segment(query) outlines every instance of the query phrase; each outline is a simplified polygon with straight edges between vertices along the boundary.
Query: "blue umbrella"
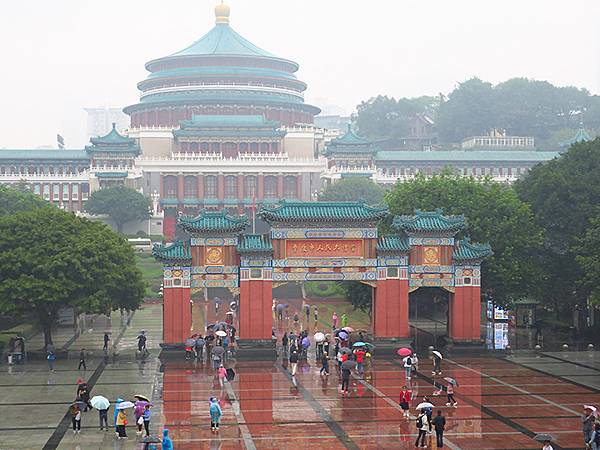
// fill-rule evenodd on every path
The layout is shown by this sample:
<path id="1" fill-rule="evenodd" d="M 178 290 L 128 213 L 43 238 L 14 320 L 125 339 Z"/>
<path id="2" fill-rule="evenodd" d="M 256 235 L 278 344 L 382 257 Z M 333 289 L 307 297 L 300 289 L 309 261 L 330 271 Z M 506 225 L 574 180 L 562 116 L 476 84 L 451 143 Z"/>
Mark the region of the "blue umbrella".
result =
<path id="1" fill-rule="evenodd" d="M 338 337 L 342 340 L 347 340 L 349 336 L 347 332 L 341 331 L 338 335 Z"/>
<path id="2" fill-rule="evenodd" d="M 361 341 L 357 342 L 356 341 L 353 345 L 353 347 L 359 347 L 366 346 L 366 343 L 365 343 Z"/>
<path id="3" fill-rule="evenodd" d="M 306 349 L 307 348 L 310 346 L 310 342 L 307 336 L 302 339 L 302 347 Z"/>

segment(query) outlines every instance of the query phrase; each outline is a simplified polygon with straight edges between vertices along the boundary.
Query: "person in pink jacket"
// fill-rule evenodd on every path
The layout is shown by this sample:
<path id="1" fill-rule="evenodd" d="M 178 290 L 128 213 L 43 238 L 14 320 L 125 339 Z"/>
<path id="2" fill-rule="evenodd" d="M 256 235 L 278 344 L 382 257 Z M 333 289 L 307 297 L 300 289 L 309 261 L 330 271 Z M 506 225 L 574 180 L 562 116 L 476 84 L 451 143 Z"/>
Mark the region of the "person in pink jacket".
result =
<path id="1" fill-rule="evenodd" d="M 332 319 L 332 328 L 335 329 L 337 328 L 338 318 L 338 317 L 336 313 L 337 312 L 333 312 Z"/>
<path id="2" fill-rule="evenodd" d="M 224 381 L 226 377 L 227 373 L 227 372 L 222 363 L 217 370 L 220 386 L 223 387 L 224 385 Z"/>

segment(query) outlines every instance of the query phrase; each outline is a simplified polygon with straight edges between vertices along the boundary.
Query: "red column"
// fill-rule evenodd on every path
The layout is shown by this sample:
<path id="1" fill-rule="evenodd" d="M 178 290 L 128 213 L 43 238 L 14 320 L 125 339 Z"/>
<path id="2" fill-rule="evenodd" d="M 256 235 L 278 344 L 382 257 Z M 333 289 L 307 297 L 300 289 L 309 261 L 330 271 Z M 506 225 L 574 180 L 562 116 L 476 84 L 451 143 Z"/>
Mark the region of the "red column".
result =
<path id="1" fill-rule="evenodd" d="M 167 241 L 172 242 L 175 236 L 176 224 L 176 213 L 175 209 L 171 208 L 164 209 L 163 226 L 163 235 Z"/>
<path id="2" fill-rule="evenodd" d="M 183 344 L 189 336 L 192 322 L 191 316 L 190 299 L 191 292 L 189 287 L 168 288 L 164 287 L 163 312 L 163 343 L 171 345 Z"/>
<path id="3" fill-rule="evenodd" d="M 224 176 L 221 172 L 217 177 L 217 197 L 220 202 L 224 202 Z"/>
<path id="4" fill-rule="evenodd" d="M 270 340 L 272 331 L 272 280 L 240 280 L 239 334 L 240 339 L 245 340 Z"/>
<path id="5" fill-rule="evenodd" d="M 450 323 L 450 336 L 454 341 L 475 342 L 479 342 L 481 333 L 480 328 L 481 315 L 480 296 L 480 286 L 455 287 L 455 293 L 451 296 L 450 303 L 449 319 Z"/>
<path id="6" fill-rule="evenodd" d="M 259 200 L 259 201 L 264 199 L 264 176 L 263 174 L 259 174 L 257 178 L 257 200 Z"/>
<path id="7" fill-rule="evenodd" d="M 375 293 L 373 313 L 373 333 L 376 338 L 390 338 L 409 337 L 408 304 L 408 280 L 392 279 L 377 280 L 377 286 L 375 289 Z"/>

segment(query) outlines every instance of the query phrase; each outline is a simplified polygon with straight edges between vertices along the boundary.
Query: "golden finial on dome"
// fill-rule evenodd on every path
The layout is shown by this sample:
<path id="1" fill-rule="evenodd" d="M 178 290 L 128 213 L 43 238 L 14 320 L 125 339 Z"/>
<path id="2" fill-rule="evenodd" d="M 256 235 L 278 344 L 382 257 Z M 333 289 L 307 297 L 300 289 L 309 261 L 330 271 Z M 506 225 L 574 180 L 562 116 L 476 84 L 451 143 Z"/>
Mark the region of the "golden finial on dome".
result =
<path id="1" fill-rule="evenodd" d="M 216 24 L 229 24 L 230 7 L 222 2 L 215 7 Z"/>

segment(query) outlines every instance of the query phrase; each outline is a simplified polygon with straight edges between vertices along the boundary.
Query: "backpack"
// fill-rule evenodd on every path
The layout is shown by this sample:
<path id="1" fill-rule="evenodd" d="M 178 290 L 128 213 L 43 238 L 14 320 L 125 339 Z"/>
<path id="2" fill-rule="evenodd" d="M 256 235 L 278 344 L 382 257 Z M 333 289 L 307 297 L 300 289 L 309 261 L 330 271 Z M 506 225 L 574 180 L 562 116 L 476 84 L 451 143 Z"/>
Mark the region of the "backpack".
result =
<path id="1" fill-rule="evenodd" d="M 412 361 L 411 357 L 407 357 L 406 363 L 409 367 L 410 366 L 412 365 Z"/>
<path id="2" fill-rule="evenodd" d="M 417 418 L 416 424 L 417 428 L 421 429 L 423 426 L 423 415 L 419 415 Z"/>

